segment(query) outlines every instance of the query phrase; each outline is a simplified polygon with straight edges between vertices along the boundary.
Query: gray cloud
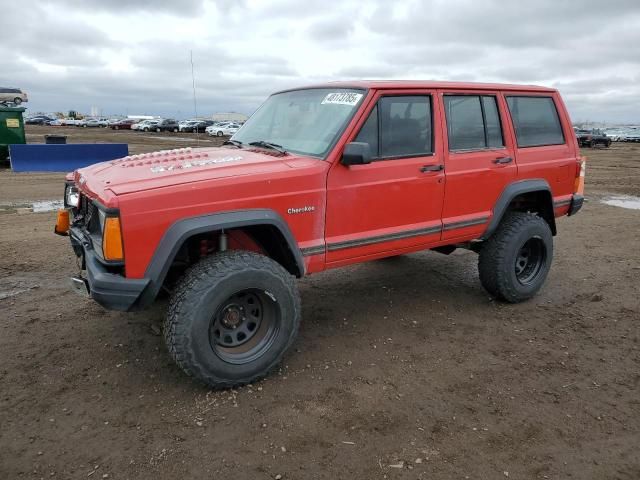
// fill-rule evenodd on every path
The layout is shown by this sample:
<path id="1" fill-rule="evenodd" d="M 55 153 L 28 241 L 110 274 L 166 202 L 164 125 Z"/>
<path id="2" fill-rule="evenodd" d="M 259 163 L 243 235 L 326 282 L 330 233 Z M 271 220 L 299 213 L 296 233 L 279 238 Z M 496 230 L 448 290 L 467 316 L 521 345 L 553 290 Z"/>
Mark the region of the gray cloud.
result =
<path id="1" fill-rule="evenodd" d="M 192 114 L 191 70 L 188 52 L 193 51 L 200 112 L 235 110 L 251 113 L 271 91 L 328 80 L 374 78 L 405 78 L 504 82 L 549 85 L 560 89 L 574 119 L 640 122 L 640 59 L 636 47 L 640 42 L 640 5 L 636 0 L 584 1 L 579 4 L 558 0 L 523 2 L 452 0 L 389 2 L 385 0 L 327 2 L 319 0 L 274 0 L 262 3 L 239 0 L 111 0 L 32 0 L 3 7 L 0 17 L 0 84 L 23 87 L 30 93 L 29 109 L 46 111 L 75 109 L 87 112 L 94 105 L 109 113 L 138 112 L 188 116 Z"/>
<path id="2" fill-rule="evenodd" d="M 134 12 L 138 13 L 142 12 L 154 14 L 163 13 L 180 16 L 189 16 L 204 12 L 204 0 L 92 0 L 46 0 L 44 3 L 56 9 L 63 10 L 81 10 L 89 12 L 108 12 L 118 14 L 125 14 L 130 12 Z M 220 1 L 221 5 L 229 2 Z"/>

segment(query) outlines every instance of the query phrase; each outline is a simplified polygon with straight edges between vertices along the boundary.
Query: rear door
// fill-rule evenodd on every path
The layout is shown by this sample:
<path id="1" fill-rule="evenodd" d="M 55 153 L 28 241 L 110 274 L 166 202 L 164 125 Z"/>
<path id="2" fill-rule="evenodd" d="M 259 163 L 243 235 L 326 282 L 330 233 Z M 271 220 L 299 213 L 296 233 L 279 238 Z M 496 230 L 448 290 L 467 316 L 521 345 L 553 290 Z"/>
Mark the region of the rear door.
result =
<path id="1" fill-rule="evenodd" d="M 497 91 L 440 91 L 439 98 L 444 113 L 442 117 L 443 129 L 445 133 L 444 151 L 446 170 L 446 183 L 442 218 L 443 224 L 442 240 L 476 238 L 486 229 L 493 208 L 503 189 L 518 176 L 513 142 L 505 110 L 504 100 Z"/>

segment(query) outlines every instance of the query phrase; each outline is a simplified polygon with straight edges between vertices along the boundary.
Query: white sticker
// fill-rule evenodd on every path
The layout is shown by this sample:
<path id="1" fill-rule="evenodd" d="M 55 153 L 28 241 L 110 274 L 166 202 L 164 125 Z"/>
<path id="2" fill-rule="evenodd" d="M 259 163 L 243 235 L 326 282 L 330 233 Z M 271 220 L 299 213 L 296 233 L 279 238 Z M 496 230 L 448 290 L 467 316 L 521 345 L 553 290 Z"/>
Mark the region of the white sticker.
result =
<path id="1" fill-rule="evenodd" d="M 331 104 L 344 105 L 355 106 L 359 101 L 362 97 L 364 95 L 359 93 L 345 92 L 339 92 L 335 93 L 331 93 L 327 94 L 321 104 Z"/>

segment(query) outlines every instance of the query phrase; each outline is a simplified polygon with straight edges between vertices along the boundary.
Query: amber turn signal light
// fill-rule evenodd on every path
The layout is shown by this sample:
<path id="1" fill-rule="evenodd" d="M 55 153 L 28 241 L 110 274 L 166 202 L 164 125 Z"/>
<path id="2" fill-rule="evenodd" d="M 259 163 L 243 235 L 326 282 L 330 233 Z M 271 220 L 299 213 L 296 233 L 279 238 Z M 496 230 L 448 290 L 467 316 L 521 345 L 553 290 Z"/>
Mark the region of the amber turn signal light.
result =
<path id="1" fill-rule="evenodd" d="M 56 224 L 54 228 L 54 233 L 63 236 L 68 236 L 69 232 L 70 225 L 69 212 L 66 208 L 58 210 Z"/>
<path id="2" fill-rule="evenodd" d="M 120 261 L 124 259 L 120 220 L 118 217 L 107 217 L 104 224 L 103 241 L 103 251 L 104 259 L 110 261 Z"/>

